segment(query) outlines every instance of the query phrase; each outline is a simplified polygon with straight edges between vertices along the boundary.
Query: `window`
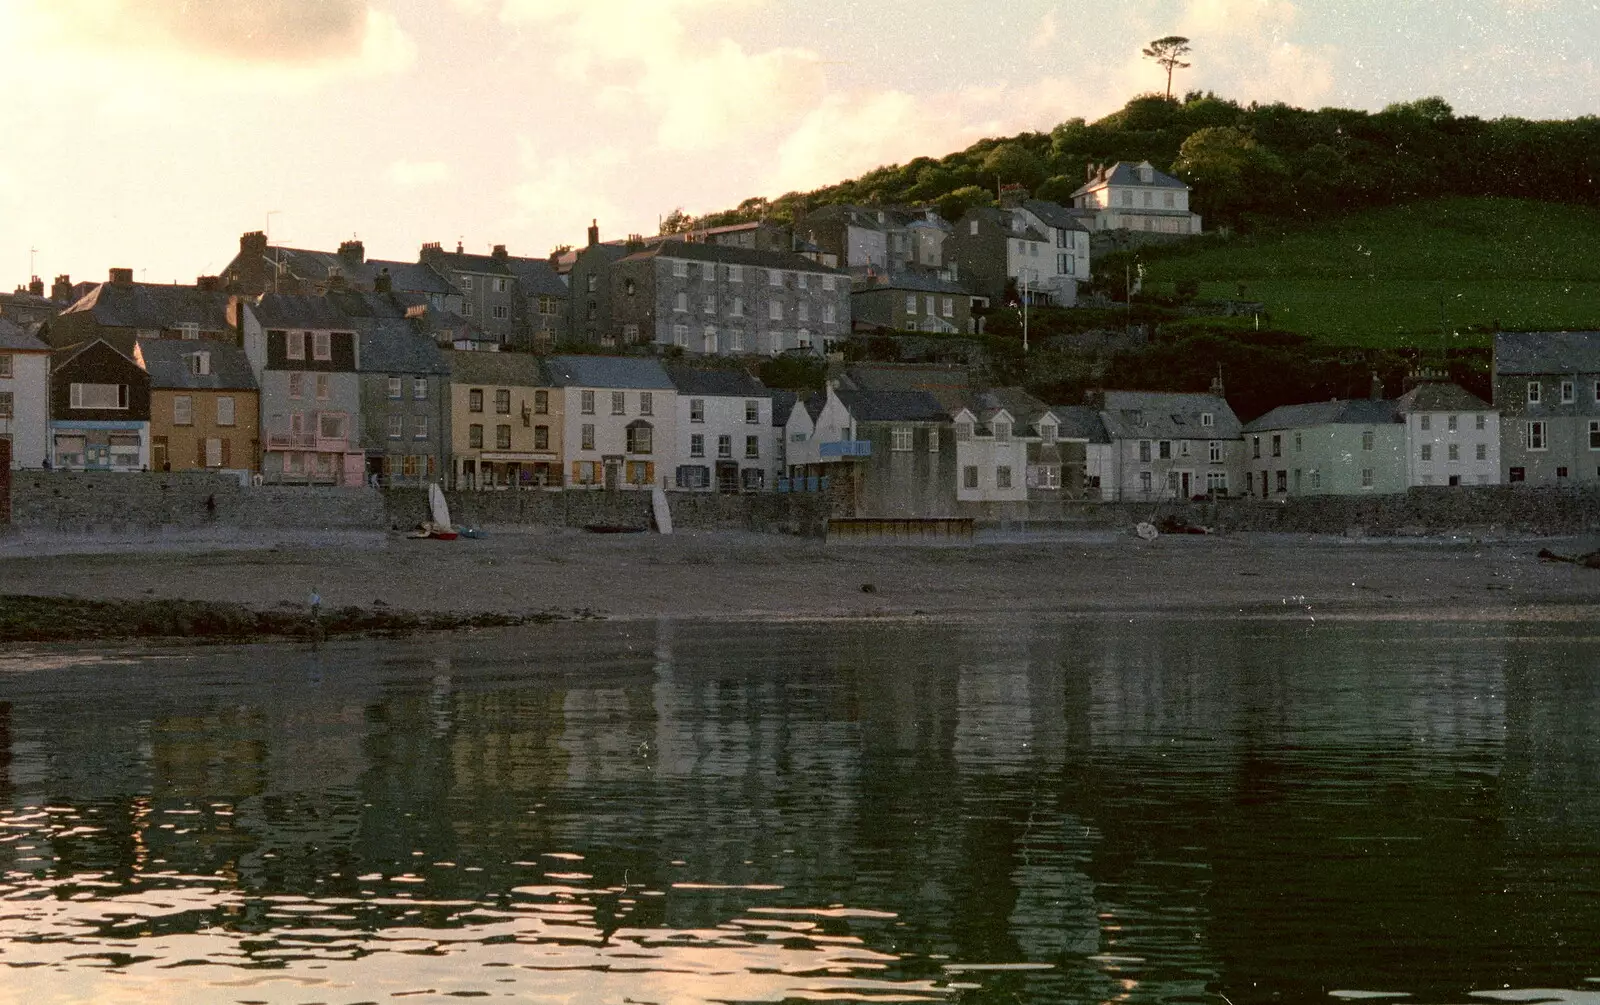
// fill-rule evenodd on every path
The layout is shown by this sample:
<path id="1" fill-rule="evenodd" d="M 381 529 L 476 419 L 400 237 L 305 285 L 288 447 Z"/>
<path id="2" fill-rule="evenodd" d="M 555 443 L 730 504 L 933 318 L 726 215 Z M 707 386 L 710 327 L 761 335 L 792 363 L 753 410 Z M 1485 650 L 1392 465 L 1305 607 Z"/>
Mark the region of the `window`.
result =
<path id="1" fill-rule="evenodd" d="M 543 389 L 534 391 L 534 410 L 535 414 L 544 415 L 549 413 L 549 391 Z"/>
<path id="2" fill-rule="evenodd" d="M 826 275 L 822 277 L 822 287 L 824 291 L 833 292 L 836 288 L 836 281 L 834 276 L 830 275 Z M 1597 383 L 1597 387 L 1600 387 L 1600 383 Z"/>
<path id="3" fill-rule="evenodd" d="M 649 423 L 637 422 L 628 427 L 626 434 L 627 445 L 626 449 L 629 454 L 651 454 L 653 446 L 653 428 Z"/>
<path id="4" fill-rule="evenodd" d="M 979 485 L 978 467 L 969 465 L 963 467 L 963 487 L 967 489 L 977 489 Z"/>
<path id="5" fill-rule="evenodd" d="M 1528 404 L 1540 404 L 1542 393 L 1542 388 L 1540 382 L 1536 381 L 1531 381 L 1527 383 L 1527 400 Z"/>
<path id="6" fill-rule="evenodd" d="M 223 467 L 228 461 L 228 441 L 220 438 L 206 438 L 202 444 L 203 455 L 202 459 L 205 467 L 216 468 Z"/>
<path id="7" fill-rule="evenodd" d="M 672 260 L 672 273 L 675 278 L 688 278 L 688 262 L 681 260 Z"/>
<path id="8" fill-rule="evenodd" d="M 469 390 L 468 396 L 469 412 L 474 413 L 482 413 L 484 410 L 484 393 L 482 389 L 473 388 Z"/>
<path id="9" fill-rule="evenodd" d="M 591 415 L 595 414 L 595 392 L 592 390 L 584 390 L 580 392 L 580 408 L 581 414 Z"/>
<path id="10" fill-rule="evenodd" d="M 703 300 L 703 313 L 712 314 L 716 314 L 716 299 L 714 295 L 706 295 Z"/>
<path id="11" fill-rule="evenodd" d="M 744 314 L 744 303 L 742 297 L 734 297 L 731 302 L 730 311 L 730 316 L 737 317 L 742 317 Z"/>
<path id="12" fill-rule="evenodd" d="M 1452 443 L 1447 445 L 1447 460 L 1452 461 L 1459 461 L 1460 457 L 1459 444 Z"/>
<path id="13" fill-rule="evenodd" d="M 1420 458 L 1423 463 L 1432 461 L 1432 445 L 1425 444 L 1420 447 Z"/>
<path id="14" fill-rule="evenodd" d="M 291 360 L 305 360 L 305 332 L 284 332 L 286 351 L 286 357 Z"/>
<path id="15" fill-rule="evenodd" d="M 587 450 L 595 450 L 595 426 L 592 424 L 584 424 L 581 426 L 580 449 Z"/>
<path id="16" fill-rule="evenodd" d="M 1563 479 L 1568 477 L 1568 468 L 1565 466 L 1558 466 L 1556 470 L 1556 477 L 1559 479 Z"/>
<path id="17" fill-rule="evenodd" d="M 1316 469 L 1312 469 L 1309 474 L 1310 476 L 1310 486 L 1313 490 L 1321 488 L 1321 479 L 1320 470 Z"/>
<path id="18" fill-rule="evenodd" d="M 1222 456 L 1222 445 L 1221 441 L 1209 441 L 1208 459 L 1210 463 L 1221 463 L 1223 459 Z"/>
<path id="19" fill-rule="evenodd" d="M 1482 431 L 1486 429 L 1486 416 L 1482 414 L 1477 414 L 1475 417 L 1475 429 L 1478 431 Z"/>
<path id="20" fill-rule="evenodd" d="M 389 439 L 400 439 L 403 434 L 403 415 L 397 414 L 390 414 L 387 418 L 387 430 Z"/>
<path id="21" fill-rule="evenodd" d="M 1179 449 L 1179 456 L 1187 458 L 1191 455 L 1191 450 L 1190 441 L 1186 440 L 1178 441 Z"/>
<path id="22" fill-rule="evenodd" d="M 732 440 L 731 435 L 718 435 L 717 454 L 718 458 L 732 458 Z"/>
<path id="23" fill-rule="evenodd" d="M 611 392 L 610 414 L 614 416 L 626 415 L 625 406 L 625 392 L 617 391 Z"/>
<path id="24" fill-rule="evenodd" d="M 809 303 L 801 301 L 797 306 L 797 320 L 802 323 L 809 323 L 810 319 L 809 314 Z"/>
<path id="25" fill-rule="evenodd" d="M 209 352 L 198 352 L 188 355 L 189 370 L 192 375 L 207 375 L 211 373 Z"/>
<path id="26" fill-rule="evenodd" d="M 231 396 L 220 396 L 215 399 L 216 407 L 216 425 L 221 426 L 235 426 L 235 399 Z"/>
<path id="27" fill-rule="evenodd" d="M 13 378 L 13 355 L 9 353 L 0 353 L 0 378 Z"/>
<path id="28" fill-rule="evenodd" d="M 905 313 L 909 315 L 917 315 L 918 297 L 914 294 L 908 294 L 905 298 Z"/>
<path id="29" fill-rule="evenodd" d="M 549 427 L 546 425 L 539 425 L 534 427 L 534 448 L 537 450 L 549 450 Z"/>
<path id="30" fill-rule="evenodd" d="M 329 400 L 331 397 L 331 382 L 328 375 L 319 373 L 315 377 L 315 395 L 318 400 Z"/>
<path id="31" fill-rule="evenodd" d="M 413 478 L 418 476 L 419 470 L 419 461 L 422 459 L 415 455 L 405 455 L 401 460 L 401 467 L 403 476 Z"/>
<path id="32" fill-rule="evenodd" d="M 1487 444 L 1481 443 L 1475 445 L 1475 458 L 1478 462 L 1487 460 Z M 1591 445 L 1595 440 L 1591 435 Z"/>
<path id="33" fill-rule="evenodd" d="M 1042 443 L 1047 444 L 1052 444 L 1056 442 L 1057 427 L 1050 423 L 1042 423 L 1039 428 Z"/>
<path id="34" fill-rule="evenodd" d="M 994 437 L 997 442 L 1008 442 L 1011 434 L 1011 423 L 1003 421 L 999 421 L 994 423 L 993 427 Z"/>
<path id="35" fill-rule="evenodd" d="M 313 333 L 313 359 L 322 361 L 331 360 L 331 333 L 323 331 Z"/>
<path id="36" fill-rule="evenodd" d="M 727 268 L 727 277 L 730 282 L 742 282 L 742 266 L 738 265 L 729 265 Z"/>
<path id="37" fill-rule="evenodd" d="M 971 439 L 973 435 L 973 423 L 963 421 L 955 424 L 955 439 L 958 441 L 966 441 Z"/>
<path id="38" fill-rule="evenodd" d="M 688 311 L 688 305 L 687 294 L 683 292 L 679 292 L 675 294 L 674 305 L 674 311 L 678 313 L 684 313 Z"/>
<path id="39" fill-rule="evenodd" d="M 1144 471 L 1139 474 L 1140 492 L 1147 496 L 1151 494 L 1153 486 L 1152 472 Z"/>
<path id="40" fill-rule="evenodd" d="M 552 315 L 556 313 L 556 298 L 549 295 L 541 295 L 538 299 L 538 313 L 542 315 Z"/>
<path id="41" fill-rule="evenodd" d="M 597 276 L 595 275 L 589 275 L 586 280 L 586 292 L 591 293 L 597 292 L 598 285 Z"/>
<path id="42" fill-rule="evenodd" d="M 504 415 L 511 413 L 511 394 L 509 389 L 497 389 L 494 394 L 495 402 L 495 413 Z"/>
<path id="43" fill-rule="evenodd" d="M 1508 482 L 1513 483 L 1525 482 L 1525 468 L 1521 467 L 1510 467 L 1508 473 Z"/>
<path id="44" fill-rule="evenodd" d="M 1055 490 L 1061 488 L 1060 469 L 1059 465 L 1040 465 L 1033 468 L 1031 486 L 1047 490 Z"/>
<path id="45" fill-rule="evenodd" d="M 505 305 L 494 305 L 491 309 L 492 317 L 499 320 L 504 320 L 509 318 L 509 307 Z"/>
<path id="46" fill-rule="evenodd" d="M 1589 441 L 1589 448 L 1592 450 L 1600 450 L 1600 421 L 1590 421 L 1588 425 Z M 1478 449 L 1482 450 L 1484 445 L 1480 444 Z"/>
<path id="47" fill-rule="evenodd" d="M 463 317 L 472 317 L 476 314 L 475 306 L 472 302 L 468 301 L 463 303 L 461 312 Z M 591 317 L 593 316 L 591 311 Z"/>
<path id="48" fill-rule="evenodd" d="M 1364 430 L 1362 434 L 1362 447 L 1363 451 L 1373 451 L 1375 443 L 1375 432 L 1372 430 Z"/>
<path id="49" fill-rule="evenodd" d="M 1139 461 L 1146 464 L 1152 460 L 1152 442 L 1147 440 L 1141 440 L 1138 445 Z"/>
<path id="50" fill-rule="evenodd" d="M 129 405 L 128 386 L 123 384 L 105 384 L 71 383 L 69 391 L 71 409 L 127 409 Z"/>
<path id="51" fill-rule="evenodd" d="M 979 221 L 974 219 L 969 222 L 969 236 L 977 236 L 979 232 Z"/>
<path id="52" fill-rule="evenodd" d="M 706 262 L 702 264 L 702 277 L 705 281 L 712 282 L 716 280 L 716 264 L 711 262 Z"/>
<path id="53" fill-rule="evenodd" d="M 1206 474 L 1206 488 L 1208 493 L 1215 495 L 1224 494 L 1227 490 L 1227 472 L 1213 471 Z M 1315 479 L 1315 472 L 1312 472 L 1313 482 Z"/>
<path id="54" fill-rule="evenodd" d="M 688 329 L 687 325 L 681 324 L 676 324 L 673 328 L 673 344 L 680 347 L 686 347 L 687 343 L 687 335 Z"/>
<path id="55" fill-rule="evenodd" d="M 808 289 L 808 274 L 801 272 L 796 274 L 796 284 L 799 289 Z"/>
<path id="56" fill-rule="evenodd" d="M 341 440 L 346 438 L 346 416 L 341 413 L 320 413 L 318 417 L 319 436 L 324 439 L 332 439 Z"/>
<path id="57" fill-rule="evenodd" d="M 697 433 L 690 436 L 690 456 L 696 458 L 705 457 L 705 441 L 704 434 Z"/>
<path id="58" fill-rule="evenodd" d="M 387 381 L 387 397 L 391 399 L 399 399 L 402 394 L 402 379 L 399 377 L 389 377 Z"/>
<path id="59" fill-rule="evenodd" d="M 497 424 L 496 429 L 496 448 L 500 450 L 509 450 L 511 447 L 511 426 L 508 424 Z"/>
<path id="60" fill-rule="evenodd" d="M 413 439 L 426 439 L 428 436 L 428 416 L 424 414 L 413 415 Z"/>
<path id="61" fill-rule="evenodd" d="M 1165 460 L 1171 459 L 1172 455 L 1172 445 L 1171 441 L 1163 440 L 1158 442 L 1158 459 Z"/>
<path id="62" fill-rule="evenodd" d="M 1447 418 L 1447 432 L 1458 432 L 1458 415 L 1449 415 Z"/>
<path id="63" fill-rule="evenodd" d="M 1288 490 L 1287 470 L 1277 470 L 1275 477 L 1275 490 L 1279 493 L 1286 493 Z"/>
<path id="64" fill-rule="evenodd" d="M 473 276 L 460 276 L 460 287 L 463 292 L 473 292 L 475 283 Z"/>
<path id="65" fill-rule="evenodd" d="M 1575 384 L 1571 381 L 1562 381 L 1560 385 L 1560 400 L 1562 404 L 1569 404 L 1575 402 Z"/>
<path id="66" fill-rule="evenodd" d="M 1427 431 L 1431 429 L 1431 416 L 1428 414 L 1422 414 L 1419 419 L 1420 430 Z"/>
<path id="67" fill-rule="evenodd" d="M 1261 458 L 1261 437 L 1258 435 L 1252 438 L 1252 455 L 1255 460 Z"/>
<path id="68" fill-rule="evenodd" d="M 198 340 L 200 336 L 199 329 L 199 324 L 194 322 L 180 322 L 175 326 L 181 339 L 188 340 Z"/>
<path id="69" fill-rule="evenodd" d="M 938 427 L 930 427 L 928 430 L 928 451 L 935 454 L 939 453 L 940 439 L 940 435 Z"/>
<path id="70" fill-rule="evenodd" d="M 1541 451 L 1547 449 L 1547 437 L 1546 423 L 1542 421 L 1529 421 L 1527 429 L 1527 449 L 1533 451 Z"/>
<path id="71" fill-rule="evenodd" d="M 760 459 L 760 440 L 758 436 L 754 435 L 747 435 L 745 439 L 745 457 L 748 459 Z"/>
<path id="72" fill-rule="evenodd" d="M 493 291 L 497 293 L 503 293 L 507 292 L 507 279 L 497 277 L 492 280 L 493 286 Z"/>
<path id="73" fill-rule="evenodd" d="M 174 396 L 173 401 L 173 425 L 187 426 L 193 423 L 192 411 L 192 398 L 188 396 Z"/>
<path id="74" fill-rule="evenodd" d="M 290 399 L 301 399 L 303 396 L 303 374 L 299 372 L 291 372 L 288 376 L 288 391 Z"/>
<path id="75" fill-rule="evenodd" d="M 653 415 L 653 392 L 645 391 L 640 393 L 640 414 L 646 416 Z"/>
<path id="76" fill-rule="evenodd" d="M 1282 438 L 1281 434 L 1273 434 L 1271 437 L 1271 456 L 1276 457 L 1282 456 Z"/>
<path id="77" fill-rule="evenodd" d="M 1361 486 L 1365 488 L 1373 487 L 1374 483 L 1374 471 L 1370 468 L 1364 468 L 1361 472 Z"/>
<path id="78" fill-rule="evenodd" d="M 999 489 L 1008 489 L 1012 488 L 1012 470 L 1010 466 L 997 466 L 996 471 L 996 487 Z"/>
<path id="79" fill-rule="evenodd" d="M 897 452 L 910 452 L 913 448 L 913 430 L 909 427 L 897 427 L 892 430 L 892 451 Z"/>
<path id="80" fill-rule="evenodd" d="M 769 285 L 775 287 L 783 287 L 783 272 L 780 270 L 768 270 Z"/>
<path id="81" fill-rule="evenodd" d="M 701 465 L 686 465 L 677 467 L 677 487 L 685 489 L 697 489 L 709 487 L 710 482 L 709 469 Z"/>
<path id="82" fill-rule="evenodd" d="M 769 319 L 775 321 L 781 321 L 784 317 L 784 309 L 782 303 L 778 301 L 771 301 L 769 304 Z"/>
<path id="83" fill-rule="evenodd" d="M 1069 254 L 1063 253 L 1058 255 L 1058 273 L 1064 275 L 1073 275 L 1075 267 L 1074 258 Z"/>

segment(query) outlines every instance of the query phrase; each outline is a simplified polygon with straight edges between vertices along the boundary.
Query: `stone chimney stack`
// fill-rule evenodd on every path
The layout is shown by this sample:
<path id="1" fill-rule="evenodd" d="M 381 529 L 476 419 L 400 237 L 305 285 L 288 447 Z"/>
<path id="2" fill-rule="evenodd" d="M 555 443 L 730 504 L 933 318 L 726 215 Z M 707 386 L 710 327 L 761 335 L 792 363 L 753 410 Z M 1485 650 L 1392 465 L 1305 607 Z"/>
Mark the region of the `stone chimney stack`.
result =
<path id="1" fill-rule="evenodd" d="M 588 229 L 588 247 L 593 248 L 599 244 L 599 229 L 597 223 L 597 219 L 591 221 L 591 225 Z"/>
<path id="2" fill-rule="evenodd" d="M 35 296 L 43 297 L 45 288 L 42 279 L 37 276 L 32 276 L 28 286 L 28 292 Z"/>
<path id="3" fill-rule="evenodd" d="M 392 292 L 392 278 L 388 269 L 384 268 L 381 273 L 374 277 L 373 282 L 374 293 L 388 293 Z"/>
<path id="4" fill-rule="evenodd" d="M 364 263 L 364 243 L 358 239 L 341 242 L 338 251 L 339 257 L 348 261 L 356 263 Z"/>
<path id="5" fill-rule="evenodd" d="M 64 274 L 56 277 L 51 289 L 51 299 L 60 302 L 70 302 L 74 299 L 70 275 Z"/>
<path id="6" fill-rule="evenodd" d="M 1223 378 L 1220 373 L 1212 379 L 1210 386 L 1210 393 L 1219 398 L 1225 398 Z"/>
<path id="7" fill-rule="evenodd" d="M 109 271 L 109 280 L 111 284 L 121 286 L 128 286 L 133 284 L 133 270 L 130 268 L 111 268 Z"/>
<path id="8" fill-rule="evenodd" d="M 458 255 L 464 254 L 464 245 L 459 239 L 455 253 Z"/>
<path id="9" fill-rule="evenodd" d="M 266 234 L 261 231 L 244 233 L 240 239 L 240 255 L 253 254 L 260 256 L 265 255 L 268 246 Z"/>
<path id="10" fill-rule="evenodd" d="M 498 244 L 493 246 L 492 257 L 497 260 L 507 260 L 509 257 L 507 246 L 503 244 Z"/>

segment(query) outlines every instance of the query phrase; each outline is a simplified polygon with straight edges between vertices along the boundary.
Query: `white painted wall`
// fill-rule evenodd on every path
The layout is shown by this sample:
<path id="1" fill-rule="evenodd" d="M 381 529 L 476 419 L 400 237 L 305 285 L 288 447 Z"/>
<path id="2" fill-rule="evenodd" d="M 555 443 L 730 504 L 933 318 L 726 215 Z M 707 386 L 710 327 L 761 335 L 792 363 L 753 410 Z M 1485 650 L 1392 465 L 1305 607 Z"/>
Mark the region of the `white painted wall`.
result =
<path id="1" fill-rule="evenodd" d="M 1497 411 L 1477 412 L 1414 412 L 1406 414 L 1406 482 L 1408 486 L 1449 485 L 1451 476 L 1458 476 L 1462 485 L 1498 484 L 1500 480 L 1500 423 Z M 1448 455 L 1451 444 L 1458 448 L 1458 458 L 1452 461 Z M 1478 446 L 1483 446 L 1485 459 L 1478 460 Z M 1430 460 L 1423 460 L 1424 446 L 1429 448 Z M 1456 430 L 1449 429 L 1451 417 L 1456 419 Z M 1483 429 L 1478 428 L 1479 416 L 1483 421 Z M 1422 428 L 1426 417 L 1428 429 Z"/>
<path id="2" fill-rule="evenodd" d="M 733 461 L 743 468 L 758 467 L 764 472 L 763 491 L 774 491 L 777 474 L 777 440 L 780 432 L 772 425 L 771 397 L 731 397 L 678 393 L 675 398 L 676 432 L 668 476 L 671 488 L 677 488 L 677 468 L 683 465 L 703 466 L 710 469 L 710 482 L 705 491 L 716 491 L 715 469 L 718 461 Z M 746 438 L 756 435 L 759 445 L 759 459 L 750 459 L 746 452 Z M 726 458 L 718 456 L 718 439 L 724 435 L 729 436 L 733 452 Z M 692 438 L 697 435 L 704 436 L 704 453 L 695 457 L 691 452 Z M 758 421 L 752 424 L 746 421 L 746 402 L 757 402 Z M 692 421 L 696 401 L 703 403 L 703 422 Z"/>
<path id="3" fill-rule="evenodd" d="M 41 468 L 50 450 L 49 413 L 49 352 L 13 352 L 9 353 L 11 365 L 11 378 L 0 377 L 0 392 L 10 392 L 13 402 L 13 414 L 11 419 L 0 418 L 0 435 L 10 436 L 13 469 Z"/>

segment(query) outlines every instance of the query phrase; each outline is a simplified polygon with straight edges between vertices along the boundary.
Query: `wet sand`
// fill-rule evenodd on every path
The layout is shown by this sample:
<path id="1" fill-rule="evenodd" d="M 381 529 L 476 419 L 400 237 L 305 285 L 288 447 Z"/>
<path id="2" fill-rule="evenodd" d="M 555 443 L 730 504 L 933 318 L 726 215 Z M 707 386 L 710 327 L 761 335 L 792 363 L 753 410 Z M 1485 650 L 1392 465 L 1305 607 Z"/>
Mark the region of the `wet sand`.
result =
<path id="1" fill-rule="evenodd" d="M 0 593 L 108 599 L 187 599 L 237 603 L 258 610 L 304 604 L 314 588 L 328 605 L 424 612 L 590 612 L 611 618 L 776 618 L 951 617 L 1008 613 L 1205 612 L 1253 615 L 1576 619 L 1600 617 L 1600 571 L 1537 560 L 1541 547 L 1569 554 L 1594 549 L 1595 540 L 1432 538 L 1367 540 L 1262 534 L 1162 538 L 1150 545 L 1124 533 L 1090 532 L 1021 539 L 981 538 L 970 546 L 835 543 L 736 533 L 683 533 L 670 537 L 505 529 L 483 540 L 417 541 L 397 537 L 270 544 L 264 539 L 227 542 L 167 538 L 122 541 L 108 553 L 27 554 L 28 545 L 14 540 L 0 552 Z"/>

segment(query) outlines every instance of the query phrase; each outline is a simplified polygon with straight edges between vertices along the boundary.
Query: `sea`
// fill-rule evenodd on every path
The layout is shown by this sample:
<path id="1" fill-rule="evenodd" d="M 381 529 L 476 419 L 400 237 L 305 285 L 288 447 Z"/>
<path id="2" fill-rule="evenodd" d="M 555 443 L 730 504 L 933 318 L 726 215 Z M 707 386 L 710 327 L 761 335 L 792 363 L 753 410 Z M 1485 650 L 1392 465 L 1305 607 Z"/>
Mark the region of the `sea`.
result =
<path id="1" fill-rule="evenodd" d="M 1315 619 L 1286 605 L 1282 617 L 991 617 L 850 621 L 615 621 L 304 644 L 11 648 L 0 653 L 0 1002 L 324 1004 L 498 1000 L 551 1003 L 937 1002 L 972 1003 L 1600 1002 L 1600 654 L 1594 625 L 1553 617 L 1508 622 L 1456 617 Z"/>

